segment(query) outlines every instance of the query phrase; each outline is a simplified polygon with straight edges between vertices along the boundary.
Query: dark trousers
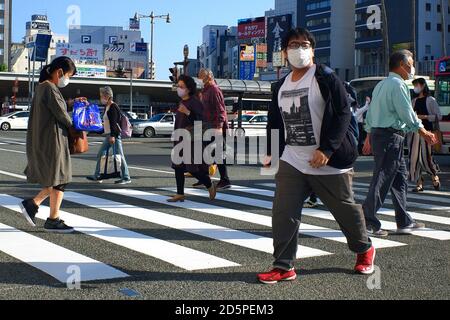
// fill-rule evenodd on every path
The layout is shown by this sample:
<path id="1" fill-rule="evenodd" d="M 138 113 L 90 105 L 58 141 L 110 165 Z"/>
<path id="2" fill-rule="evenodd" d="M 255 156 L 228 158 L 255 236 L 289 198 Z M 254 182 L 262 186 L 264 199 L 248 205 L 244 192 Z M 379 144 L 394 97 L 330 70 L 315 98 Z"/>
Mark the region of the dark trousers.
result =
<path id="1" fill-rule="evenodd" d="M 372 151 L 374 155 L 375 167 L 372 180 L 367 198 L 363 206 L 367 226 L 372 227 L 376 230 L 381 229 L 381 221 L 375 216 L 384 203 L 389 191 L 391 192 L 393 204 L 394 204 L 397 227 L 402 228 L 408 226 L 414 221 L 410 215 L 406 212 L 407 204 L 408 173 L 404 157 L 404 148 L 405 138 L 402 134 L 396 133 L 390 129 L 372 129 L 370 140 L 371 138 Z"/>
<path id="2" fill-rule="evenodd" d="M 359 153 L 362 154 L 363 147 L 367 136 L 367 132 L 365 130 L 365 124 L 363 123 L 358 123 L 359 132 L 359 136 L 358 149 Z"/>
<path id="3" fill-rule="evenodd" d="M 276 176 L 276 190 L 273 208 L 273 231 L 275 267 L 285 270 L 290 270 L 293 266 L 296 259 L 298 244 L 298 235 L 301 222 L 301 214 L 304 202 L 313 191 L 330 210 L 338 223 L 347 240 L 350 250 L 359 254 L 367 252 L 372 246 L 371 242 L 367 235 L 364 217 L 361 206 L 355 203 L 352 188 L 353 172 L 339 175 L 319 176 L 305 175 L 284 161 L 280 161 L 279 170 Z"/>
<path id="4" fill-rule="evenodd" d="M 185 181 L 185 169 L 186 168 L 182 167 L 180 168 L 176 168 L 175 171 L 177 187 L 177 194 L 180 195 L 184 195 Z M 198 173 L 191 173 L 192 176 L 198 180 L 204 185 L 205 185 L 207 189 L 211 188 L 212 184 L 212 182 L 209 176 L 205 173 L 201 172 L 196 172 Z"/>

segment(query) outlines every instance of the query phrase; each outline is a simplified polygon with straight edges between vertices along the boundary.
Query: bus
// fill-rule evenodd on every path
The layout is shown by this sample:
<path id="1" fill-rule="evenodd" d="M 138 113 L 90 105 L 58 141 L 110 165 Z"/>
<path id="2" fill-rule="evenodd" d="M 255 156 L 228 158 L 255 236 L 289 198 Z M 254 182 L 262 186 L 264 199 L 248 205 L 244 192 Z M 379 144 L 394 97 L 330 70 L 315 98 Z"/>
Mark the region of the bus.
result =
<path id="1" fill-rule="evenodd" d="M 425 78 L 430 89 L 431 95 L 435 96 L 441 108 L 441 112 L 444 117 L 443 121 L 440 122 L 440 127 L 443 137 L 443 144 L 440 153 L 450 155 L 450 79 L 450 56 L 446 59 L 441 59 L 441 63 L 445 63 L 440 67 L 437 63 L 436 80 L 429 79 L 431 77 L 418 75 L 414 78 Z M 350 83 L 357 93 L 358 101 L 359 105 L 364 105 L 366 96 L 372 97 L 372 94 L 377 84 L 384 80 L 387 77 L 370 77 L 366 78 L 362 78 L 353 80 Z M 407 84 L 411 92 L 411 96 L 414 97 L 414 87 L 411 80 L 407 80 Z M 445 66 L 445 72 L 437 72 L 440 70 L 444 70 Z"/>
<path id="2" fill-rule="evenodd" d="M 443 135 L 444 144 L 446 153 L 449 154 L 450 152 L 449 148 L 450 146 L 450 57 L 446 57 L 437 61 L 436 66 L 435 78 L 436 86 L 436 92 L 435 97 L 442 110 L 442 114 L 444 115 L 444 119 L 440 124 L 440 129 Z"/>

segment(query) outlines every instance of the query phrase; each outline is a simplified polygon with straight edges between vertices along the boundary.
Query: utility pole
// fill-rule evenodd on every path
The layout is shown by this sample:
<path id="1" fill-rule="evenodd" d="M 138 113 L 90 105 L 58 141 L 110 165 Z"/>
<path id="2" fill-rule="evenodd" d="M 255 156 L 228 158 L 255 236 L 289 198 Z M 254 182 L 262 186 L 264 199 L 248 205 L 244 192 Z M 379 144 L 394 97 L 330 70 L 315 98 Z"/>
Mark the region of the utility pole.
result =
<path id="1" fill-rule="evenodd" d="M 384 56 L 385 74 L 387 75 L 389 72 L 389 68 L 390 48 L 389 38 L 388 19 L 386 1 L 387 0 L 383 0 L 381 1 L 382 5 L 383 17 L 382 32 L 383 36 L 384 52 Z"/>

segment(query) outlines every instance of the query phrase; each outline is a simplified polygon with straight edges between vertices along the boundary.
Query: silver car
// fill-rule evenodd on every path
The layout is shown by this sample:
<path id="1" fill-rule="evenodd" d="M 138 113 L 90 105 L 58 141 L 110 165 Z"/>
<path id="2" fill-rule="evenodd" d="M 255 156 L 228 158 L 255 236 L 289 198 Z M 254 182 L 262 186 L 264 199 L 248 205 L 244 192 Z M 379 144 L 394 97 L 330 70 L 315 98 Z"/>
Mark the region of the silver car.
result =
<path id="1" fill-rule="evenodd" d="M 171 135 L 174 130 L 175 118 L 175 114 L 158 114 L 154 116 L 149 120 L 137 121 L 132 121 L 133 131 L 133 135 L 138 136 L 143 136 L 147 138 L 152 138 L 159 135 Z"/>

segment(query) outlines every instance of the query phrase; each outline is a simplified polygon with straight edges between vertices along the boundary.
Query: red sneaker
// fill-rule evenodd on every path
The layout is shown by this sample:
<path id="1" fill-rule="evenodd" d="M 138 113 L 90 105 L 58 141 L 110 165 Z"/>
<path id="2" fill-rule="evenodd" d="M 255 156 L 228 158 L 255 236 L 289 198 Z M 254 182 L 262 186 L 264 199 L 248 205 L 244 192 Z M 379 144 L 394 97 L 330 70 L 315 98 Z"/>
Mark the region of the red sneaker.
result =
<path id="1" fill-rule="evenodd" d="M 372 246 L 369 250 L 369 251 L 363 254 L 358 254 L 357 259 L 356 265 L 354 270 L 358 273 L 360 274 L 369 275 L 373 273 L 374 271 L 374 262 L 376 254 L 376 249 Z"/>
<path id="2" fill-rule="evenodd" d="M 288 271 L 276 268 L 271 271 L 267 273 L 262 273 L 258 275 L 258 279 L 261 283 L 268 284 L 275 284 L 281 281 L 292 281 L 296 279 L 297 275 L 294 268 Z"/>

